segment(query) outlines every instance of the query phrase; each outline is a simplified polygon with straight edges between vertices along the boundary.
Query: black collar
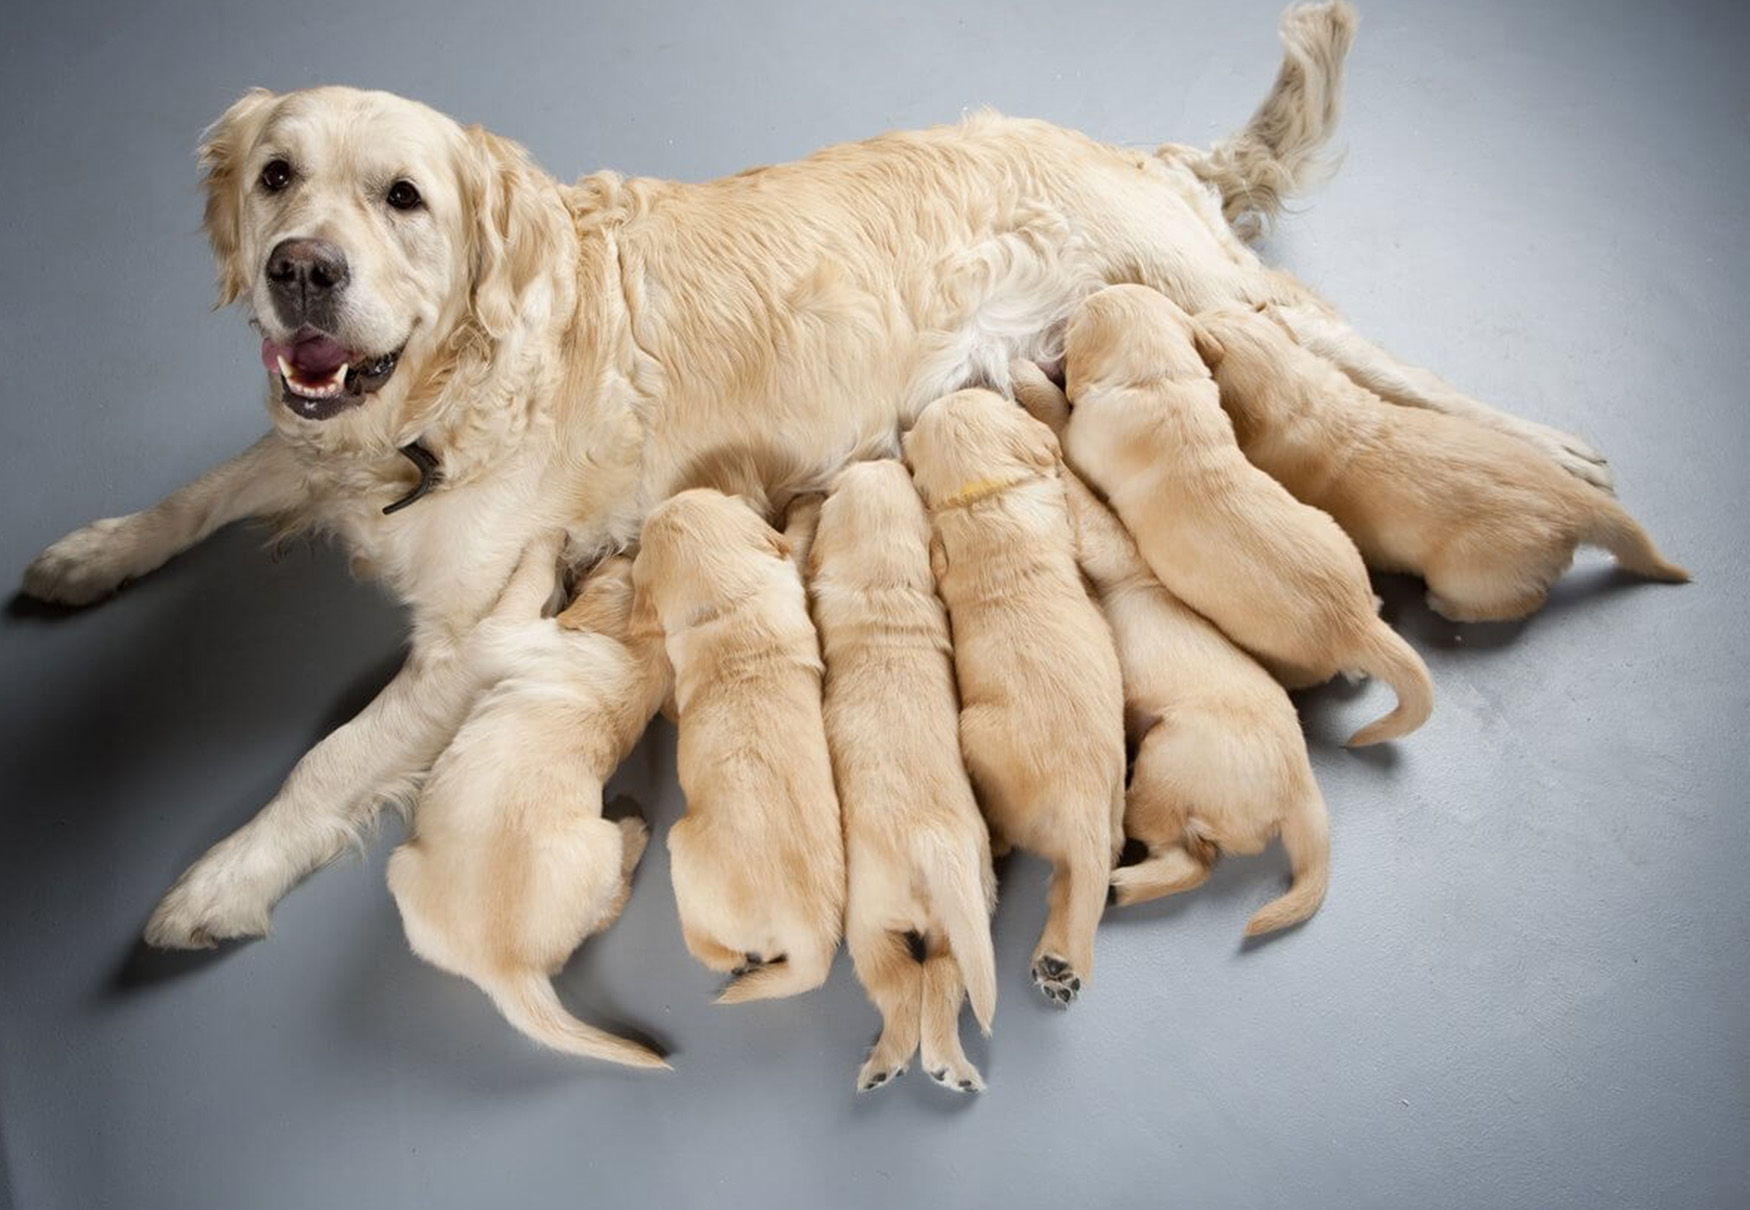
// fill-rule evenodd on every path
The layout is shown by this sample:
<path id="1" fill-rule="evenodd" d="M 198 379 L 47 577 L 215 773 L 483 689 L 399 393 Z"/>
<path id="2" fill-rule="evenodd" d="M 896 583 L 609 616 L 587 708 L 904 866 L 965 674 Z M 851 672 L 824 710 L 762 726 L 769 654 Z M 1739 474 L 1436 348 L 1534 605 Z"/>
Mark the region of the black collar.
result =
<path id="1" fill-rule="evenodd" d="M 421 444 L 416 441 L 399 448 L 399 452 L 414 464 L 420 475 L 418 484 L 408 493 L 381 509 L 384 515 L 393 514 L 415 503 L 440 484 L 442 477 L 441 467 L 436 457 Z"/>

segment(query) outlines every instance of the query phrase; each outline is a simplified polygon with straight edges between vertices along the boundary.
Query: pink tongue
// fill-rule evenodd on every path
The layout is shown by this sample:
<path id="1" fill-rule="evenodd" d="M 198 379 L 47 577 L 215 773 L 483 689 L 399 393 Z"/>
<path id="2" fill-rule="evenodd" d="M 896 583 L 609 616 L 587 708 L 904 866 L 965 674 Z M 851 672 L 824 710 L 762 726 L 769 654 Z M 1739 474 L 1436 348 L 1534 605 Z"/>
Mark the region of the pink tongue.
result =
<path id="1" fill-rule="evenodd" d="M 278 370 L 278 359 L 283 356 L 301 376 L 326 377 L 351 359 L 350 352 L 329 336 L 316 335 L 302 339 L 291 345 L 283 345 L 264 338 L 261 348 L 261 358 L 264 365 L 271 370 Z"/>

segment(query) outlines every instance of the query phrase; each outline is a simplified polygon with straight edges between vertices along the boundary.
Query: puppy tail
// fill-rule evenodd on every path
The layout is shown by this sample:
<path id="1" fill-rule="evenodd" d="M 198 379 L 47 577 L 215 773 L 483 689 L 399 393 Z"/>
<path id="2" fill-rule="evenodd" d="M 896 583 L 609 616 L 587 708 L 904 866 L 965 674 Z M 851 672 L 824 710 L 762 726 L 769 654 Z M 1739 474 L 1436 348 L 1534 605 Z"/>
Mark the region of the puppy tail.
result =
<path id="1" fill-rule="evenodd" d="M 1667 560 L 1658 550 L 1644 529 L 1613 500 L 1596 493 L 1594 518 L 1583 539 L 1588 544 L 1607 549 L 1622 567 L 1638 575 L 1661 582 L 1684 583 L 1692 579 L 1686 569 Z"/>
<path id="2" fill-rule="evenodd" d="M 1353 664 L 1355 668 L 1390 685 L 1398 697 L 1398 706 L 1387 715 L 1362 728 L 1348 739 L 1347 747 L 1361 747 L 1404 736 L 1420 727 L 1431 715 L 1433 704 L 1433 685 L 1426 665 L 1412 647 L 1384 622 L 1376 618 L 1371 621 Z"/>
<path id="3" fill-rule="evenodd" d="M 1250 919 L 1245 928 L 1246 937 L 1256 937 L 1303 922 L 1319 908 L 1327 892 L 1329 864 L 1329 833 L 1328 812 L 1321 793 L 1308 777 L 1308 791 L 1283 820 L 1280 835 L 1291 864 L 1292 884 L 1285 894 L 1261 907 Z"/>
<path id="4" fill-rule="evenodd" d="M 925 838 L 916 857 L 930 895 L 931 905 L 942 926 L 962 978 L 972 1010 L 983 1032 L 989 1036 L 997 997 L 997 984 L 988 905 L 982 877 L 983 857 L 975 843 L 959 843 L 933 836 Z"/>
<path id="5" fill-rule="evenodd" d="M 797 947 L 790 950 L 782 960 L 766 964 L 736 977 L 722 990 L 715 1003 L 722 1005 L 737 1004 L 755 1000 L 787 997 L 809 991 L 824 983 L 830 971 L 831 961 L 836 945 L 820 945 L 810 942 L 809 948 Z"/>
<path id="6" fill-rule="evenodd" d="M 483 986 L 507 1020 L 524 1034 L 553 1049 L 573 1055 L 642 1068 L 670 1069 L 664 1058 L 641 1044 L 608 1033 L 578 1020 L 564 1009 L 549 979 L 535 970 L 510 973 Z"/>
<path id="7" fill-rule="evenodd" d="M 1360 20 L 1348 0 L 1326 0 L 1322 3 L 1296 5 L 1283 14 L 1279 32 L 1286 52 L 1271 89 L 1244 128 L 1204 152 L 1175 144 L 1160 149 L 1164 158 L 1183 160 L 1197 176 L 1220 192 L 1225 218 L 1243 240 L 1255 239 L 1280 211 L 1285 198 L 1312 186 L 1331 169 L 1320 153 L 1335 129 L 1339 116 L 1345 60 Z"/>

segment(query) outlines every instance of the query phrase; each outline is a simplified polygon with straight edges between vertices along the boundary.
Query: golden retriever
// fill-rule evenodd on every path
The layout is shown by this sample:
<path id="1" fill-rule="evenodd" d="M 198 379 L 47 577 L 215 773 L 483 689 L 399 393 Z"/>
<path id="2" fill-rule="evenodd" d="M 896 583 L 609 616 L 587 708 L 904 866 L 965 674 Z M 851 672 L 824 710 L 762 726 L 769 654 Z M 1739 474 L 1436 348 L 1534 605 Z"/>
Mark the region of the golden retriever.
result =
<path id="1" fill-rule="evenodd" d="M 546 1045 L 573 1054 L 636 1066 L 667 1067 L 663 1059 L 646 1048 L 578 1021 L 561 1006 L 549 979 L 587 937 L 608 927 L 620 913 L 649 833 L 638 818 L 602 819 L 602 786 L 638 740 L 667 691 L 668 670 L 659 637 L 631 635 L 631 560 L 620 555 L 604 561 L 585 581 L 575 601 L 557 618 L 490 628 L 480 656 L 495 681 L 434 767 L 417 804 L 412 835 L 390 856 L 388 882 L 417 955 L 484 988 L 514 1026 Z M 543 598 L 551 586 L 554 550 L 544 563 L 549 584 L 537 586 Z"/>
<path id="2" fill-rule="evenodd" d="M 1125 750 L 1121 677 L 1110 630 L 1081 581 L 1058 465 L 1058 444 L 1050 429 L 991 391 L 972 388 L 930 404 L 903 442 L 905 455 L 930 516 L 932 568 L 948 611 L 961 705 L 959 728 L 964 760 L 997 845 L 1025 847 L 1052 862 L 1047 922 L 1033 954 L 1032 977 L 1045 996 L 1063 1007 L 1074 1001 L 1093 970 L 1094 931 L 1105 906 L 1109 877 L 1123 840 Z"/>
<path id="3" fill-rule="evenodd" d="M 270 432 L 252 447 L 146 510 L 93 523 L 50 545 L 25 571 L 26 592 L 71 605 L 95 601 L 230 522 L 254 516 L 330 532 L 412 612 L 412 650 L 403 670 L 371 705 L 312 750 L 253 821 L 200 858 L 166 895 L 145 929 L 152 944 L 181 948 L 264 934 L 279 896 L 367 828 L 384 800 L 406 803 L 467 712 L 475 691 L 461 651 L 535 533 L 565 526 L 576 564 L 632 542 L 644 517 L 704 454 L 747 440 L 826 474 L 858 454 L 892 447 L 900 423 L 943 391 L 983 377 L 1001 387 L 1010 356 L 1049 353 L 1053 328 L 1083 296 L 1111 281 L 1144 281 L 1191 309 L 1265 301 L 1288 304 L 1347 374 L 1386 385 L 1391 402 L 1466 414 L 1525 439 L 1580 477 L 1609 482 L 1599 457 L 1576 438 L 1494 411 L 1362 339 L 1306 287 L 1263 264 L 1239 236 L 1309 178 L 1337 118 L 1343 64 L 1357 21 L 1346 0 L 1330 0 L 1286 13 L 1282 71 L 1249 124 L 1207 150 L 1169 144 L 1154 154 L 1105 144 L 1045 123 L 978 114 L 957 125 L 830 148 L 802 160 L 695 185 L 599 173 L 565 186 L 546 176 L 516 144 L 389 94 L 340 88 L 247 93 L 211 126 L 202 145 L 207 232 L 218 262 L 220 301 L 240 303 L 261 332 Z"/>
<path id="4" fill-rule="evenodd" d="M 1146 287 L 1121 284 L 1095 293 L 1074 313 L 1065 340 L 1066 391 L 1072 409 L 1062 445 L 1069 463 L 1104 495 L 1132 534 L 1147 565 L 1170 591 L 1267 664 L 1289 688 L 1319 683 L 1340 672 L 1376 675 L 1397 691 L 1398 707 L 1349 738 L 1353 747 L 1404 736 L 1425 721 L 1432 708 L 1432 683 L 1419 655 L 1381 620 L 1363 562 L 1354 545 L 1330 517 L 1300 503 L 1241 454 L 1205 360 L 1219 357 L 1218 347 L 1170 299 Z"/>
<path id="5" fill-rule="evenodd" d="M 1241 449 L 1248 459 L 1305 503 L 1331 514 L 1372 567 L 1416 573 L 1427 581 L 1429 607 L 1453 621 L 1496 621 L 1520 618 L 1538 609 L 1582 542 L 1603 546 L 1628 570 L 1659 581 L 1684 582 L 1689 574 L 1663 557 L 1642 528 L 1607 493 L 1567 475 L 1519 441 L 1461 418 L 1393 407 L 1296 342 L 1285 326 L 1251 308 L 1220 308 L 1198 314 L 1197 321 L 1223 351 L 1211 366 Z"/>
<path id="6" fill-rule="evenodd" d="M 1127 531 L 1071 470 L 1060 472 L 1076 534 L 1078 563 L 1093 585 L 1114 637 L 1123 679 L 1127 739 L 1135 753 L 1123 824 L 1127 835 L 1147 847 L 1144 861 L 1117 869 L 1112 876 L 1113 903 L 1127 906 L 1196 887 L 1206 880 L 1220 853 L 1256 854 L 1279 832 L 1290 859 L 1294 882 L 1286 894 L 1257 910 L 1245 928 L 1250 937 L 1302 922 L 1320 907 L 1327 886 L 1329 859 L 1328 813 L 1312 772 L 1297 715 L 1283 687 L 1214 627 L 1167 591 L 1148 568 Z M 1035 365 L 1018 361 L 1011 372 L 1017 398 L 1035 418 L 1060 429 L 1068 418 L 1065 396 Z"/>
<path id="7" fill-rule="evenodd" d="M 633 569 L 639 626 L 659 626 L 673 672 L 678 725 L 677 771 L 688 811 L 667 833 L 673 883 L 685 942 L 695 958 L 712 970 L 736 975 L 717 999 L 720 1004 L 798 994 L 824 983 L 840 938 L 846 890 L 844 845 L 821 704 L 822 660 L 790 545 L 740 500 L 708 489 L 685 490 L 651 511 Z"/>
<path id="8" fill-rule="evenodd" d="M 984 1080 L 962 1051 L 956 1028 L 962 1000 L 969 997 L 975 1018 L 988 1035 L 997 994 L 989 917 L 995 894 L 988 835 L 960 757 L 958 703 L 947 615 L 935 592 L 929 557 L 930 521 L 904 467 L 894 460 L 855 463 L 840 474 L 820 513 L 810 561 L 809 590 L 826 667 L 824 713 L 844 822 L 848 880 L 845 933 L 857 975 L 883 1017 L 883 1030 L 857 1076 L 858 1090 L 872 1090 L 902 1072 L 921 1042 L 923 1067 L 939 1084 L 963 1091 L 982 1090 Z M 923 960 L 914 957 L 909 936 L 921 938 Z"/>

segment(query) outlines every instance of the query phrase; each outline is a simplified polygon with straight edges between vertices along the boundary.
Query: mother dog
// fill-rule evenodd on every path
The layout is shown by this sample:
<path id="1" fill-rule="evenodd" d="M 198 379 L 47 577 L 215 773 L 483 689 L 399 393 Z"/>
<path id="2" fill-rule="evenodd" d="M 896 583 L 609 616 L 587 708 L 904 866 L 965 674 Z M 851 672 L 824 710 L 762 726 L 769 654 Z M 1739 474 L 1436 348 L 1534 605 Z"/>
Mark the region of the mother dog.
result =
<path id="1" fill-rule="evenodd" d="M 1604 464 L 1579 440 L 1491 410 L 1365 341 L 1301 284 L 1264 266 L 1242 242 L 1307 175 L 1337 116 L 1342 65 L 1357 19 L 1345 0 L 1330 0 L 1284 16 L 1285 59 L 1272 89 L 1244 130 L 1206 151 L 1171 144 L 1152 154 L 1117 148 L 1044 123 L 978 115 L 955 127 L 888 135 L 697 186 L 599 173 L 567 188 L 542 174 L 516 145 L 395 96 L 337 88 L 244 95 L 209 131 L 200 152 L 221 302 L 242 301 L 262 336 L 273 429 L 248 450 L 140 513 L 99 521 L 54 543 L 26 569 L 25 591 L 67 605 L 93 602 L 235 519 L 254 517 L 338 534 L 361 572 L 379 577 L 412 608 L 413 648 L 404 668 L 366 709 L 313 748 L 257 817 L 201 857 L 168 892 L 145 929 L 153 945 L 192 948 L 265 933 L 273 905 L 294 882 L 341 852 L 386 800 L 406 800 L 461 721 L 476 687 L 462 647 L 535 536 L 564 528 L 574 562 L 631 542 L 645 513 L 729 446 L 753 449 L 750 465 L 824 474 L 854 455 L 888 447 L 927 401 L 973 379 L 1006 386 L 1010 357 L 1050 358 L 1052 333 L 1079 298 L 1107 283 L 1140 281 L 1190 309 L 1274 302 L 1304 343 L 1394 402 L 1464 415 L 1525 438 L 1577 475 L 1607 486 Z"/>

